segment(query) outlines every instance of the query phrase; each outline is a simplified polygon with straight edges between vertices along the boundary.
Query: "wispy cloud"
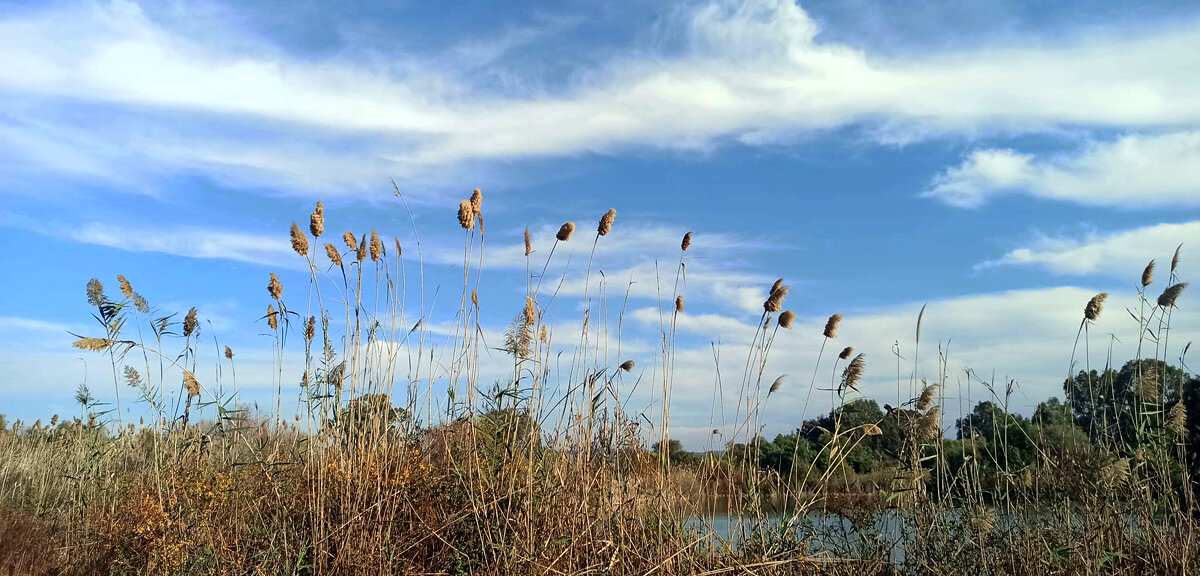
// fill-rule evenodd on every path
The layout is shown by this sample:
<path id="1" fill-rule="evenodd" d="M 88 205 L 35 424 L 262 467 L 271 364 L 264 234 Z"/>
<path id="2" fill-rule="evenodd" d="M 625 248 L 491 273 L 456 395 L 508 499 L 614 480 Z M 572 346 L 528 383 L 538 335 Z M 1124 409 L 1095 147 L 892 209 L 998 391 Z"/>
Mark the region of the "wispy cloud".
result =
<path id="1" fill-rule="evenodd" d="M 553 85 L 537 80 L 501 89 L 471 81 L 470 67 L 397 54 L 402 64 L 385 68 L 339 58 L 295 58 L 262 41 L 210 42 L 166 27 L 129 2 L 76 3 L 16 12 L 0 23 L 0 89 L 13 94 L 100 103 L 160 116 L 175 111 L 206 115 L 260 134 L 283 133 L 305 143 L 283 147 L 277 138 L 252 138 L 234 154 L 166 134 L 131 143 L 133 155 L 202 165 L 217 175 L 266 183 L 286 177 L 291 184 L 305 165 L 315 166 L 309 186 L 337 187 L 317 174 L 360 174 L 365 162 L 367 173 L 430 177 L 449 165 L 491 160 L 613 152 L 643 146 L 682 150 L 707 149 L 730 137 L 749 143 L 773 142 L 792 134 L 863 123 L 883 142 L 905 142 L 948 134 L 1051 131 L 1078 125 L 1137 128 L 1189 125 L 1200 119 L 1196 77 L 1177 71 L 1200 67 L 1200 23 L 1186 22 L 1169 29 L 1125 35 L 1077 35 L 1055 43 L 980 47 L 888 59 L 820 39 L 819 28 L 803 9 L 786 0 L 716 1 L 670 12 L 664 29 L 684 48 L 668 52 L 645 46 L 630 46 L 587 75 Z M 461 49 L 494 52 L 514 43 L 537 42 L 538 33 L 524 31 L 497 38 L 495 47 Z M 55 155 L 41 155 L 40 162 L 56 162 Z"/>
<path id="2" fill-rule="evenodd" d="M 1012 250 L 997 259 L 976 264 L 976 270 L 1004 266 L 1025 266 L 1041 268 L 1053 274 L 1076 275 L 1096 274 L 1110 277 L 1135 279 L 1139 277 L 1149 258 L 1156 257 L 1159 262 L 1169 262 L 1174 250 L 1180 245 L 1200 238 L 1200 221 L 1182 223 L 1167 223 L 1109 233 L 1093 233 L 1078 237 L 1056 236 L 1040 236 L 1028 246 Z"/>
<path id="3" fill-rule="evenodd" d="M 960 207 L 971 208 L 981 206 L 993 197 L 1008 194 L 1022 194 L 1042 198 L 1091 205 L 1127 208 L 1200 207 L 1200 186 L 1194 177 L 1200 170 L 1200 132 L 1185 131 L 1158 135 L 1128 135 L 1112 141 L 1095 142 L 1074 153 L 1039 156 L 1006 149 L 986 149 L 974 151 L 958 166 L 949 169 L 936 178 L 924 195 Z"/>
<path id="4" fill-rule="evenodd" d="M 41 222 L 22 215 L 0 212 L 0 226 L 17 228 L 60 239 L 136 252 L 153 252 L 193 258 L 229 260 L 268 265 L 273 267 L 302 269 L 302 263 L 292 250 L 287 238 L 281 234 L 264 235 L 228 230 L 205 228 L 184 225 L 165 227 L 97 222 L 70 223 L 59 221 Z"/>

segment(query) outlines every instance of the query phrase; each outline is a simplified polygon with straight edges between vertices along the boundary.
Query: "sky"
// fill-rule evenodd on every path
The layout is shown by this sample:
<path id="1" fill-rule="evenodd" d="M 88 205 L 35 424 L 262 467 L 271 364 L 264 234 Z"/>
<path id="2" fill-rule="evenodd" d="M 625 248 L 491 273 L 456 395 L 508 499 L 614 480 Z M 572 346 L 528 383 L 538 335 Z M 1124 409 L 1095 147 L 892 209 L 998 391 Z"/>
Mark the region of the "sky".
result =
<path id="1" fill-rule="evenodd" d="M 634 358 L 625 408 L 657 426 L 661 406 L 651 383 L 663 380 L 660 311 L 671 304 L 683 233 L 693 231 L 672 366 L 671 434 L 695 449 L 705 445 L 729 408 L 771 283 L 784 277 L 797 324 L 776 337 L 763 378 L 786 377 L 763 409 L 762 434 L 784 433 L 828 406 L 827 386 L 839 374 L 832 357 L 845 345 L 867 354 L 861 395 L 894 405 L 907 399 L 912 380 L 945 378 L 947 422 L 1012 381 L 1011 410 L 1029 415 L 1076 368 L 1124 362 L 1136 353 L 1139 279 L 1147 261 L 1158 263 L 1151 301 L 1167 286 L 1169 262 L 1181 243 L 1178 279 L 1187 282 L 1200 231 L 1200 6 L 1189 2 L 791 2 L 787 0 L 459 3 L 453 10 L 428 2 L 0 2 L 0 237 L 5 263 L 0 310 L 0 414 L 28 420 L 78 412 L 73 393 L 82 382 L 104 403 L 115 400 L 112 367 L 105 357 L 70 348 L 75 335 L 98 335 L 83 288 L 95 276 L 114 294 L 119 273 L 162 314 L 197 308 L 205 344 L 197 377 L 221 380 L 219 348 L 234 348 L 240 400 L 269 409 L 274 338 L 264 323 L 266 277 L 275 271 L 302 310 L 309 268 L 290 248 L 287 229 L 324 201 L 329 239 L 374 229 L 404 245 L 406 308 L 449 344 L 462 291 L 464 234 L 454 219 L 459 202 L 481 187 L 486 220 L 480 288 L 480 333 L 494 344 L 524 301 L 527 275 L 522 236 L 527 226 L 534 238 L 533 268 L 546 263 L 560 223 L 577 222 L 576 239 L 556 248 L 546 278 L 562 282 L 554 301 L 539 299 L 558 335 L 553 352 L 572 351 L 585 309 L 601 315 L 592 342 L 621 330 L 621 350 L 592 360 L 598 369 Z M 1173 360 L 1200 331 L 1200 314 L 1185 291 L 1164 354 Z M 1097 292 L 1112 293 L 1083 353 L 1073 350 L 1085 303 Z M 482 349 L 479 380 L 487 384 L 512 371 L 503 353 Z M 595 223 L 609 207 L 618 210 L 613 234 L 597 240 L 592 273 L 584 283 Z M 838 338 L 822 347 L 821 327 L 833 312 L 844 315 Z M 342 278 L 321 259 L 319 286 L 335 295 Z M 296 382 L 304 368 L 285 355 L 283 382 Z M 124 419 L 145 414 L 125 390 Z"/>

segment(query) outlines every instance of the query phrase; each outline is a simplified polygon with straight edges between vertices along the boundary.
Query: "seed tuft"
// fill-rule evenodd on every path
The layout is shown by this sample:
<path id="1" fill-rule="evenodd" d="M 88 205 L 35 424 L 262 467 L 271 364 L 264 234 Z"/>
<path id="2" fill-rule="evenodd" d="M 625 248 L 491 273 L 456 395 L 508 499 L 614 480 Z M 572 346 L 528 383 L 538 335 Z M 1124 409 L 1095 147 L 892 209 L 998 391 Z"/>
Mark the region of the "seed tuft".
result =
<path id="1" fill-rule="evenodd" d="M 324 233 L 324 207 L 322 202 L 318 201 L 315 209 L 310 218 L 310 231 L 314 238 L 319 237 Z"/>
<path id="2" fill-rule="evenodd" d="M 130 283 L 123 275 L 118 274 L 117 277 L 119 284 L 119 288 L 123 295 L 127 298 L 132 298 L 134 293 Z"/>
<path id="3" fill-rule="evenodd" d="M 266 315 L 269 327 L 273 330 L 278 330 L 278 314 L 273 305 L 269 304 Z"/>
<path id="4" fill-rule="evenodd" d="M 556 240 L 563 242 L 569 241 L 575 229 L 575 224 L 572 222 L 565 222 L 560 228 L 556 235 Z"/>
<path id="5" fill-rule="evenodd" d="M 268 287 L 268 292 L 272 299 L 276 300 L 280 300 L 281 298 L 283 288 L 277 276 L 274 272 L 271 272 Z"/>
<path id="6" fill-rule="evenodd" d="M 1155 261 L 1151 260 L 1147 265 L 1144 270 L 1141 277 L 1141 285 L 1144 287 L 1149 286 L 1153 281 L 1153 275 L 1155 268 Z"/>
<path id="7" fill-rule="evenodd" d="M 191 371 L 183 370 L 184 383 L 188 392 L 188 398 L 200 396 L 200 384 L 195 376 Z"/>
<path id="8" fill-rule="evenodd" d="M 530 235 L 528 227 L 526 227 L 524 232 L 524 236 L 525 256 L 528 257 L 531 253 L 531 242 Z"/>
<path id="9" fill-rule="evenodd" d="M 302 256 L 307 256 L 308 250 L 308 239 L 304 233 L 295 222 L 293 222 L 290 230 L 292 249 L 298 254 Z"/>
<path id="10" fill-rule="evenodd" d="M 103 285 L 98 279 L 94 278 L 87 283 L 87 300 L 90 305 L 94 306 L 98 306 L 105 300 Z"/>
<path id="11" fill-rule="evenodd" d="M 355 235 L 349 231 L 345 231 L 343 235 L 344 244 L 345 243 L 349 250 L 356 252 L 358 251 L 358 243 Z"/>
<path id="12" fill-rule="evenodd" d="M 770 387 L 768 392 L 768 396 L 773 393 L 779 390 L 782 386 L 786 375 L 781 375 L 775 379 Z"/>
<path id="13" fill-rule="evenodd" d="M 615 219 L 616 211 L 615 209 L 610 209 L 604 214 L 599 223 L 598 228 L 598 236 L 605 236 L 611 232 L 612 226 Z"/>
<path id="14" fill-rule="evenodd" d="M 619 366 L 620 369 L 628 373 L 636 366 L 635 360 L 627 360 L 622 363 Z"/>
<path id="15" fill-rule="evenodd" d="M 778 320 L 780 326 L 787 329 L 791 329 L 793 323 L 795 318 L 795 314 L 792 310 L 788 310 L 781 313 Z"/>
<path id="16" fill-rule="evenodd" d="M 688 231 L 683 237 L 681 244 L 681 250 L 685 252 L 689 249 L 692 241 L 692 232 Z"/>
<path id="17" fill-rule="evenodd" d="M 1176 304 L 1178 298 L 1184 290 L 1188 287 L 1189 283 L 1177 283 L 1165 289 L 1163 293 L 1158 298 L 1157 302 L 1158 306 L 1165 308 L 1174 307 Z"/>
<path id="18" fill-rule="evenodd" d="M 326 243 L 325 247 L 327 254 L 330 260 L 333 264 L 338 266 L 342 266 L 342 260 L 341 255 L 335 246 L 330 243 Z"/>
<path id="19" fill-rule="evenodd" d="M 475 214 L 473 206 L 470 200 L 462 200 L 460 204 L 457 215 L 461 227 L 465 230 L 471 230 L 474 228 L 475 218 Z"/>
<path id="20" fill-rule="evenodd" d="M 370 236 L 369 250 L 371 259 L 373 262 L 377 262 L 383 254 L 383 245 L 376 230 L 372 230 Z"/>
<path id="21" fill-rule="evenodd" d="M 684 299 L 681 295 L 676 297 L 675 302 L 675 311 L 678 313 L 682 313 L 685 309 L 685 304 Z"/>
<path id="22" fill-rule="evenodd" d="M 837 332 L 842 316 L 835 313 L 829 317 L 823 331 L 824 338 L 836 339 L 837 335 Z"/>
<path id="23" fill-rule="evenodd" d="M 114 340 L 99 338 L 83 338 L 72 343 L 72 346 L 81 349 L 93 351 L 104 351 L 111 347 L 115 342 Z"/>
<path id="24" fill-rule="evenodd" d="M 1108 293 L 1101 293 L 1094 296 L 1085 307 L 1084 313 L 1087 320 L 1092 321 L 1096 321 L 1102 313 L 1104 300 L 1108 297 Z"/>
<path id="25" fill-rule="evenodd" d="M 224 350 L 224 354 L 226 358 L 232 360 L 234 354 L 230 346 L 225 346 Z"/>
<path id="26" fill-rule="evenodd" d="M 197 313 L 196 308 L 192 307 L 186 315 L 183 324 L 183 335 L 187 337 L 191 336 L 195 331 L 197 327 Z"/>

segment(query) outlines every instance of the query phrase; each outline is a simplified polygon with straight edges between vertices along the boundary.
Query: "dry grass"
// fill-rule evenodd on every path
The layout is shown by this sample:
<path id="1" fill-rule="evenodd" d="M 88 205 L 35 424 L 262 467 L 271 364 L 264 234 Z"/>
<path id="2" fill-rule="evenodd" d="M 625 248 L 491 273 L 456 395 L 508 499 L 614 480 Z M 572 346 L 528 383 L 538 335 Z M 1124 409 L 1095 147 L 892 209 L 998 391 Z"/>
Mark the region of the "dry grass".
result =
<path id="1" fill-rule="evenodd" d="M 201 386 L 195 367 L 214 360 L 234 374 L 235 354 L 227 345 L 206 358 L 196 345 L 199 324 L 195 307 L 184 316 L 180 339 L 130 337 L 137 322 L 169 329 L 171 315 L 144 314 L 128 279 L 118 276 L 121 293 L 141 316 L 108 299 L 99 280 L 88 282 L 86 297 L 99 311 L 104 337 L 81 337 L 74 345 L 112 360 L 116 387 L 135 391 L 149 418 L 138 425 L 113 422 L 85 387 L 78 392 L 79 418 L 0 426 L 0 574 L 889 574 L 998 574 L 1187 573 L 1200 561 L 1186 467 L 1191 458 L 1188 415 L 1183 403 L 1161 404 L 1173 385 L 1162 373 L 1146 370 L 1134 392 L 1144 405 L 1135 422 L 1150 433 L 1135 446 L 1063 445 L 1053 449 L 1042 438 L 1006 438 L 1004 443 L 1033 442 L 1037 462 L 1020 469 L 979 452 L 976 440 L 948 441 L 941 415 L 946 376 L 922 384 L 921 393 L 879 420 L 845 420 L 867 369 L 864 355 L 846 346 L 834 361 L 831 421 L 801 431 L 821 438 L 819 453 L 787 473 L 761 466 L 763 399 L 782 390 L 785 380 L 768 376 L 777 327 L 791 328 L 797 315 L 781 309 L 788 290 L 781 279 L 772 286 L 734 398 L 736 418 L 712 424 L 714 441 L 729 440 L 726 450 L 690 456 L 673 451 L 670 437 L 675 325 L 664 323 L 662 356 L 645 371 L 618 346 L 609 353 L 607 314 L 584 314 L 578 343 L 553 346 L 547 318 L 556 299 L 531 274 L 506 344 L 513 375 L 490 390 L 476 379 L 484 343 L 477 337 L 482 285 L 482 194 L 477 190 L 457 208 L 465 246 L 459 322 L 443 346 L 434 346 L 426 309 L 405 310 L 403 255 L 398 239 L 390 259 L 377 233 L 342 236 L 352 260 L 327 243 L 323 261 L 294 222 L 289 236 L 311 274 L 307 301 L 287 302 L 279 278 L 270 274 L 266 320 L 275 339 L 275 414 L 250 416 L 227 375 Z M 658 422 L 624 405 L 628 391 L 653 371 Z M 896 463 L 869 473 L 853 473 L 862 447 L 885 439 Z M 302 414 L 283 416 L 278 398 L 301 382 Z M 1157 302 L 1162 309 L 1175 306 L 1186 284 L 1175 281 L 1177 250 L 1170 285 Z M 308 229 L 315 239 L 324 233 L 326 207 L 318 202 Z M 596 240 L 611 233 L 616 211 L 610 209 L 599 221 Z M 1103 293 L 1086 304 L 1085 323 L 1101 315 Z M 685 311 L 678 280 L 663 305 Z M 302 369 L 285 375 L 284 353 L 302 356 Z M 835 339 L 842 316 L 833 314 L 821 333 Z M 1144 334 L 1152 318 L 1168 329 L 1168 315 L 1139 319 Z M 575 224 L 567 222 L 554 237 L 569 241 Z M 1143 270 L 1143 288 L 1152 282 L 1153 262 Z M 881 518 L 895 518 L 896 528 L 876 528 Z M 203 410 L 204 421 L 188 423 L 192 409 Z M 286 339 L 293 329 L 304 336 L 297 346 Z M 691 232 L 681 241 L 681 253 L 691 248 Z M 527 228 L 524 254 L 533 253 Z"/>

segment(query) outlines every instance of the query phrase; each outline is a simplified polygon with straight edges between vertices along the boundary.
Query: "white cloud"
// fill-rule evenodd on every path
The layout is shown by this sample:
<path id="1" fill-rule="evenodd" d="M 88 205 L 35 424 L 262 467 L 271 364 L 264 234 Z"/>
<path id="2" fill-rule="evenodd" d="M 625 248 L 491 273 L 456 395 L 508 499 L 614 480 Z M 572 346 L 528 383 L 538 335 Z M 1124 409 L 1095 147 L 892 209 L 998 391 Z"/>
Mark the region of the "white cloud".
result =
<path id="1" fill-rule="evenodd" d="M 1200 221 L 1180 223 L 1166 223 L 1104 234 L 1091 234 L 1081 237 L 1043 236 L 1034 240 L 1031 245 L 1011 250 L 999 258 L 976 265 L 976 270 L 1004 266 L 1025 266 L 1041 268 L 1055 274 L 1069 274 L 1078 275 L 1095 274 L 1138 281 L 1143 269 L 1152 257 L 1163 266 L 1170 261 L 1176 248 L 1184 244 L 1183 250 L 1186 256 L 1187 243 L 1200 238 Z"/>
<path id="2" fill-rule="evenodd" d="M 1200 131 L 1184 131 L 1157 135 L 1127 135 L 1113 141 L 1095 142 L 1074 153 L 1039 156 L 1020 153 L 1007 149 L 984 149 L 973 152 L 962 163 L 938 176 L 924 195 L 955 206 L 971 208 L 983 205 L 992 197 L 1007 194 L 1026 194 L 1035 197 L 1090 205 L 1129 208 L 1200 207 L 1200 186 L 1194 178 L 1200 170 Z"/>
<path id="3" fill-rule="evenodd" d="M 250 138 L 233 153 L 205 142 L 203 130 L 188 129 L 187 137 L 169 134 L 171 122 L 141 122 L 168 127 L 166 133 L 128 141 L 92 135 L 91 141 L 113 141 L 157 162 L 203 166 L 218 177 L 269 185 L 280 182 L 338 189 L 347 174 L 435 177 L 448 165 L 515 158 L 616 152 L 638 146 L 700 151 L 731 137 L 748 143 L 776 141 L 790 134 L 860 124 L 871 126 L 881 141 L 902 142 L 948 134 L 1047 132 L 1080 125 L 1136 129 L 1194 125 L 1200 118 L 1196 75 L 1180 72 L 1200 68 L 1200 22 L 1181 22 L 1174 28 L 1114 35 L 1071 35 L 1052 43 L 1015 39 L 1008 44 L 885 59 L 820 38 L 819 28 L 803 9 L 786 0 L 716 1 L 673 12 L 658 30 L 678 35 L 683 47 L 676 53 L 634 45 L 565 84 L 548 87 L 536 79 L 506 84 L 503 91 L 472 81 L 473 66 L 454 64 L 459 48 L 449 58 L 425 60 L 398 53 L 387 68 L 335 57 L 294 59 L 273 46 L 240 38 L 192 38 L 148 18 L 136 5 L 126 2 L 72 4 L 15 13 L 0 23 L 0 90 L 28 97 L 82 101 L 139 110 L 141 114 L 177 111 L 203 115 L 240 133 L 287 134 L 287 138 Z M 84 156 L 39 155 L 39 162 L 78 162 L 80 171 L 92 170 Z M 520 43 L 538 41 L 537 33 L 521 33 Z M 959 202 L 971 202 L 972 192 L 958 191 Z M 1135 163 L 1136 157 L 1118 152 L 1116 158 Z M 497 51 L 513 41 L 499 38 Z"/>

